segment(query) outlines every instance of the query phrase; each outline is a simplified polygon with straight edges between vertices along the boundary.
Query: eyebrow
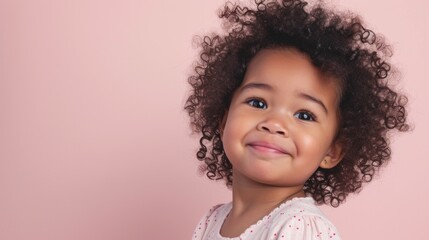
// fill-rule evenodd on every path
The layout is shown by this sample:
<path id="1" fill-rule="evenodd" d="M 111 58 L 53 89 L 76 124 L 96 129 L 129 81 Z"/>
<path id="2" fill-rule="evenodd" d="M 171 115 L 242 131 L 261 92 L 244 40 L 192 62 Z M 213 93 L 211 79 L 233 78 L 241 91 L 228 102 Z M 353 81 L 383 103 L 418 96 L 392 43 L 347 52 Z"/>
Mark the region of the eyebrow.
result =
<path id="1" fill-rule="evenodd" d="M 264 90 L 273 91 L 273 87 L 270 85 L 263 83 L 249 83 L 247 84 L 242 87 L 241 87 L 240 91 L 242 92 L 248 89 L 254 89 L 252 88 L 260 89 Z"/>
<path id="2" fill-rule="evenodd" d="M 328 111 L 324 103 L 319 99 L 315 97 L 305 93 L 299 92 L 298 95 L 299 96 L 306 99 L 311 101 L 321 106 L 326 114 L 328 114 Z"/>

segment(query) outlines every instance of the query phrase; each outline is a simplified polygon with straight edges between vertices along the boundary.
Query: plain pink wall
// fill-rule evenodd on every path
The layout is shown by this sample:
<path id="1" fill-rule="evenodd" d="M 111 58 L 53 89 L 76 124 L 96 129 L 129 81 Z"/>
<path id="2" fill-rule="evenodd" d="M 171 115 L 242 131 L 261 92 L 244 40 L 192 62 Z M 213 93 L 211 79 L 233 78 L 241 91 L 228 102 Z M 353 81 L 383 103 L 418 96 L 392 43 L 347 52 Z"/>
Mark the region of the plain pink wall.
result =
<path id="1" fill-rule="evenodd" d="M 194 152 L 198 140 L 189 136 L 187 117 L 182 109 L 187 88 L 186 78 L 197 52 L 192 47 L 193 35 L 219 29 L 216 10 L 224 1 L 202 0 L 164 1 L 132 0 L 86 0 L 62 1 L 0 0 L 0 240 L 87 240 L 190 239 L 194 225 L 212 204 L 230 201 L 230 192 L 220 183 L 213 183 L 198 175 Z M 395 138 L 393 160 L 377 179 L 337 209 L 322 207 L 340 230 L 344 239 L 424 239 L 426 235 L 429 196 L 425 177 L 429 167 L 428 122 L 427 65 L 429 34 L 427 10 L 429 5 L 421 0 L 396 1 L 386 0 L 332 0 L 341 9 L 350 9 L 361 14 L 373 29 L 384 34 L 395 47 L 394 63 L 402 70 L 402 88 L 410 94 L 410 119 L 416 126 L 414 132 Z"/>

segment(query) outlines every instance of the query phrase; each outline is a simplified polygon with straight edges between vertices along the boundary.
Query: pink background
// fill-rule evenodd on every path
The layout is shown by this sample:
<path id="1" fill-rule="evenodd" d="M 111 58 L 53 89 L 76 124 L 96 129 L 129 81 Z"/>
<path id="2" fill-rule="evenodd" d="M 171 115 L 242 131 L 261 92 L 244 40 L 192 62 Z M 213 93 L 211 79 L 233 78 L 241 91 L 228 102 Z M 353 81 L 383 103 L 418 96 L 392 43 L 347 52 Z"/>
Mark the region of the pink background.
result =
<path id="1" fill-rule="evenodd" d="M 198 175 L 194 151 L 197 146 L 197 138 L 189 136 L 187 117 L 182 109 L 187 91 L 186 78 L 196 54 L 191 42 L 193 35 L 218 29 L 217 9 L 224 1 L 192 0 L 175 1 L 121 0 L 77 0 L 71 1 L 57 0 L 0 0 L 0 240 L 85 240 L 190 239 L 195 223 L 213 204 L 230 201 L 230 192 L 220 183 L 213 183 Z M 401 88 L 410 95 L 410 119 L 416 126 L 414 132 L 395 138 L 393 144 L 393 161 L 382 173 L 358 195 L 352 197 L 343 205 L 336 209 L 322 207 L 346 239 L 425 239 L 426 235 L 429 196 L 426 178 L 429 166 L 428 124 L 427 65 L 429 34 L 427 9 L 429 4 L 420 0 L 347 0 L 331 0 L 340 9 L 350 9 L 361 14 L 373 29 L 384 34 L 395 47 L 394 63 L 402 70 Z"/>

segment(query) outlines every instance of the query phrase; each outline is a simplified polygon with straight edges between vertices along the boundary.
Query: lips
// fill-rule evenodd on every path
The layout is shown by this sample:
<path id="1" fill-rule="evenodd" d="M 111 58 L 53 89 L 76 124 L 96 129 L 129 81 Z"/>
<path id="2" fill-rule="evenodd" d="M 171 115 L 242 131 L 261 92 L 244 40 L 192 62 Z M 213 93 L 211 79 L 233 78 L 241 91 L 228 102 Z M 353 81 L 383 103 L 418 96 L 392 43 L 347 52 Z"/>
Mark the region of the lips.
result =
<path id="1" fill-rule="evenodd" d="M 251 147 L 256 150 L 263 152 L 268 152 L 282 154 L 289 154 L 286 150 L 279 146 L 278 145 L 267 142 L 261 141 L 257 141 L 247 144 Z"/>

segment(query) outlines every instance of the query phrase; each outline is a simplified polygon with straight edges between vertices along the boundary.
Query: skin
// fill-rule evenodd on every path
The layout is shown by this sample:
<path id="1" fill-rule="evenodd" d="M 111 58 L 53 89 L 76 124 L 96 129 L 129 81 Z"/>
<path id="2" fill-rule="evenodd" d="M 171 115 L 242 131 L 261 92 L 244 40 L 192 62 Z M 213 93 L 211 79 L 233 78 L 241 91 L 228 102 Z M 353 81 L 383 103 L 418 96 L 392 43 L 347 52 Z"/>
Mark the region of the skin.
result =
<path id="1" fill-rule="evenodd" d="M 225 152 L 233 166 L 233 207 L 221 229 L 221 235 L 227 237 L 237 237 L 248 228 L 285 201 L 297 197 L 305 197 L 303 189 L 304 184 L 319 167 L 326 168 L 332 168 L 342 159 L 341 146 L 334 141 L 338 125 L 336 85 L 334 80 L 325 76 L 315 67 L 311 63 L 308 57 L 294 49 L 266 49 L 261 51 L 251 60 L 242 84 L 235 92 L 228 110 L 220 126 Z"/>

